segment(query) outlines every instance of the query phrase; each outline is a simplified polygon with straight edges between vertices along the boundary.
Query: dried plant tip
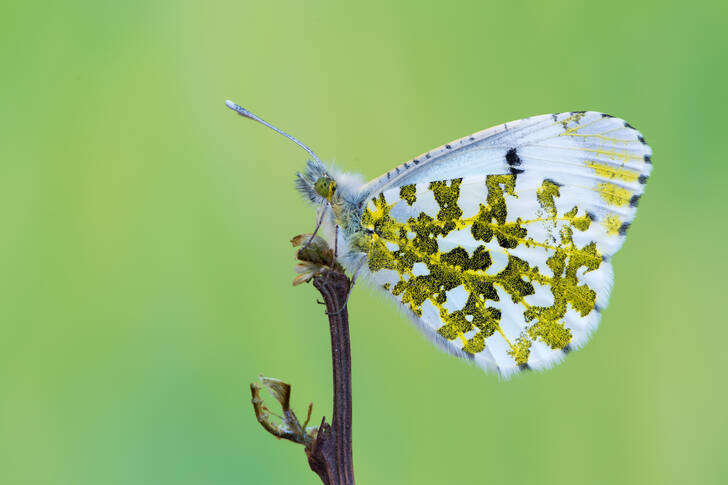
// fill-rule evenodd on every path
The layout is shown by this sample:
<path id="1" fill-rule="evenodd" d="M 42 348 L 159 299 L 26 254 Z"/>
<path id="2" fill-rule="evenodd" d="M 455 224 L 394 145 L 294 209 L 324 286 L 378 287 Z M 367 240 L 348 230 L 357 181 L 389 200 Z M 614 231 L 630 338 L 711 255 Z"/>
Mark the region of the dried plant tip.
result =
<path id="1" fill-rule="evenodd" d="M 317 435 L 318 428 L 306 428 L 312 408 L 312 404 L 309 405 L 308 414 L 305 424 L 301 425 L 292 409 L 290 409 L 290 400 L 291 386 L 278 379 L 259 376 L 260 381 L 271 393 L 280 404 L 283 412 L 279 423 L 273 421 L 271 416 L 276 416 L 269 411 L 260 395 L 261 385 L 250 383 L 252 402 L 257 420 L 269 433 L 280 439 L 285 439 L 302 444 L 308 449 Z"/>
<path id="2" fill-rule="evenodd" d="M 281 428 L 270 420 L 270 413 L 266 407 L 264 406 L 262 398 L 260 396 L 260 386 L 252 382 L 250 385 L 252 397 L 251 401 L 253 405 L 255 414 L 258 421 L 268 432 L 279 438 L 283 437 Z"/>
<path id="3" fill-rule="evenodd" d="M 278 379 L 265 377 L 261 375 L 259 379 L 261 382 L 269 391 L 281 405 L 281 407 L 284 412 L 289 409 L 290 397 L 290 392 L 291 386 L 288 384 Z"/>
<path id="4" fill-rule="evenodd" d="M 291 241 L 294 247 L 303 246 L 297 253 L 297 258 L 302 261 L 324 266 L 332 267 L 334 263 L 334 253 L 325 240 L 319 236 L 313 236 L 310 234 L 304 234 L 293 237 Z"/>
<path id="5" fill-rule="evenodd" d="M 307 282 L 326 268 L 325 266 L 315 264 L 307 262 L 299 261 L 295 268 L 295 271 L 300 274 L 294 279 L 293 284 L 295 286 Z"/>
<path id="6" fill-rule="evenodd" d="M 291 239 L 291 242 L 294 247 L 303 246 L 297 253 L 298 262 L 295 269 L 299 274 L 293 281 L 293 285 L 296 286 L 309 281 L 327 270 L 335 270 L 343 273 L 344 269 L 335 259 L 334 252 L 323 238 L 310 234 L 302 234 Z"/>
<path id="7" fill-rule="evenodd" d="M 312 413 L 313 405 L 312 401 L 311 403 L 309 403 L 307 415 L 306 419 L 303 425 L 305 429 L 307 427 L 310 420 Z"/>

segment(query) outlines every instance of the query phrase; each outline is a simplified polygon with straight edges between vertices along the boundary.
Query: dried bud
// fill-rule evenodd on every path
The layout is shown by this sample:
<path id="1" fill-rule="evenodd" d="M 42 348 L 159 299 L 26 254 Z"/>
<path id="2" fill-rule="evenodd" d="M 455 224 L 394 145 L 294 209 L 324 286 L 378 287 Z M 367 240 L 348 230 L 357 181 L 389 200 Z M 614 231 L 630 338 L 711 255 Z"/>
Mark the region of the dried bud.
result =
<path id="1" fill-rule="evenodd" d="M 334 252 L 323 238 L 309 234 L 304 234 L 293 237 L 291 242 L 294 247 L 303 246 L 297 252 L 298 262 L 295 269 L 299 274 L 293 281 L 294 286 L 307 282 L 317 275 L 328 269 L 335 269 L 343 272 L 343 268 L 336 262 Z"/>

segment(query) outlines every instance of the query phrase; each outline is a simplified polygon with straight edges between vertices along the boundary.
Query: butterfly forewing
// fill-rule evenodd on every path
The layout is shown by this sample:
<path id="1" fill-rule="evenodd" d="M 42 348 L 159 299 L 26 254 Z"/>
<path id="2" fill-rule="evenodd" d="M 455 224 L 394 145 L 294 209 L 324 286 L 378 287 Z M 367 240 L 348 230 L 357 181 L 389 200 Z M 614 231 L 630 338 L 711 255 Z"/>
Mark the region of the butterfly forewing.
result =
<path id="1" fill-rule="evenodd" d="M 651 167 L 651 152 L 639 133 L 621 120 L 597 113 L 571 113 L 531 118 L 492 129 L 434 150 L 426 162 L 404 168 L 369 199 L 361 223 L 373 232 L 366 268 L 374 282 L 395 297 L 429 337 L 452 353 L 474 359 L 481 367 L 507 375 L 524 368 L 546 369 L 573 348 L 583 345 L 598 323 L 600 310 L 606 306 L 613 277 L 609 260 L 622 243 Z"/>

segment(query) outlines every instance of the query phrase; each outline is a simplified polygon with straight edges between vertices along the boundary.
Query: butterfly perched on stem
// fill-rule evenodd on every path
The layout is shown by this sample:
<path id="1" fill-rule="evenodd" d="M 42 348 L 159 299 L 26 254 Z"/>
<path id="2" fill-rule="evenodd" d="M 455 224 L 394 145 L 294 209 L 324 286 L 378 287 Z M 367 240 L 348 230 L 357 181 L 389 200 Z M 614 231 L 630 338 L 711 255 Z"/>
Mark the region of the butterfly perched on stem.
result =
<path id="1" fill-rule="evenodd" d="M 232 102 L 227 104 L 238 113 L 261 122 L 292 139 L 312 155 L 305 171 L 297 175 L 296 187 L 317 206 L 320 229 L 335 246 L 338 260 L 356 277 L 368 280 L 392 298 L 432 342 L 446 351 L 506 377 L 522 369 L 545 369 L 560 361 L 568 352 L 584 345 L 598 324 L 601 311 L 606 307 L 613 281 L 611 258 L 622 245 L 651 170 L 651 150 L 640 133 L 622 119 L 596 112 L 573 112 L 537 116 L 500 125 L 451 142 L 408 161 L 366 184 L 360 177 L 325 166 L 308 147 Z"/>

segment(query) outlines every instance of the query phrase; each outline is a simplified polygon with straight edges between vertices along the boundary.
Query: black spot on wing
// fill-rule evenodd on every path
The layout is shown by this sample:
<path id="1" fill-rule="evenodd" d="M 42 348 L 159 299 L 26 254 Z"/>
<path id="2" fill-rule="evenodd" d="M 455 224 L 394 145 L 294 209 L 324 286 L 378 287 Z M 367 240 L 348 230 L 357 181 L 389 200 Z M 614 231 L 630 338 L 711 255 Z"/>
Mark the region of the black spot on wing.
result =
<path id="1" fill-rule="evenodd" d="M 428 159 L 432 158 L 430 157 L 432 156 L 428 153 L 424 156 Z"/>
<path id="2" fill-rule="evenodd" d="M 447 144 L 445 147 L 446 149 L 450 149 L 452 148 L 451 145 Z"/>
<path id="3" fill-rule="evenodd" d="M 602 118 L 613 118 L 615 117 L 609 114 L 603 113 L 601 114 Z"/>
<path id="4" fill-rule="evenodd" d="M 524 169 L 515 168 L 523 163 L 519 157 L 515 148 L 510 148 L 506 153 L 505 158 L 506 162 L 509 166 L 511 175 L 516 175 L 524 172 Z"/>
<path id="5" fill-rule="evenodd" d="M 651 155 L 645 155 L 644 158 L 645 163 L 652 164 L 651 159 Z"/>
<path id="6" fill-rule="evenodd" d="M 508 150 L 505 156 L 506 162 L 511 166 L 517 165 L 521 165 L 522 162 L 515 148 L 510 148 L 512 149 Z"/>
<path id="7" fill-rule="evenodd" d="M 586 214 L 592 222 L 596 220 L 596 215 L 591 212 L 586 212 Z"/>
<path id="8" fill-rule="evenodd" d="M 420 161 L 417 159 L 413 159 L 413 161 L 412 161 L 415 165 L 419 164 Z"/>
<path id="9" fill-rule="evenodd" d="M 526 363 L 519 365 L 519 370 L 522 371 L 529 370 L 531 369 L 529 365 Z"/>
<path id="10" fill-rule="evenodd" d="M 639 142 L 645 145 L 647 144 L 643 136 L 639 135 L 641 136 L 638 136 L 638 140 L 641 141 Z"/>
<path id="11" fill-rule="evenodd" d="M 630 200 L 630 206 L 633 207 L 637 207 L 638 203 L 641 196 L 640 194 L 634 194 Z"/>
<path id="12" fill-rule="evenodd" d="M 630 226 L 630 224 L 629 222 L 625 222 L 620 226 L 619 230 L 619 234 L 624 236 Z"/>
<path id="13" fill-rule="evenodd" d="M 638 179 L 638 183 L 645 185 L 648 179 L 648 176 L 644 175 L 640 175 Z"/>
<path id="14" fill-rule="evenodd" d="M 571 345 L 572 344 L 568 344 L 561 350 L 565 353 L 563 354 L 569 354 L 573 349 Z"/>

